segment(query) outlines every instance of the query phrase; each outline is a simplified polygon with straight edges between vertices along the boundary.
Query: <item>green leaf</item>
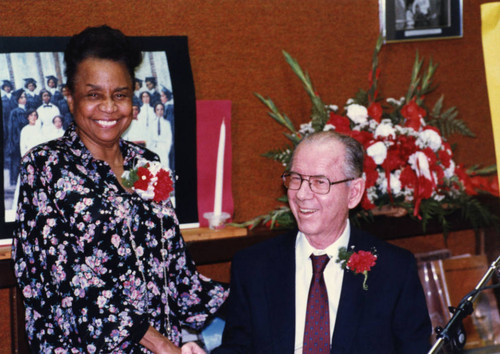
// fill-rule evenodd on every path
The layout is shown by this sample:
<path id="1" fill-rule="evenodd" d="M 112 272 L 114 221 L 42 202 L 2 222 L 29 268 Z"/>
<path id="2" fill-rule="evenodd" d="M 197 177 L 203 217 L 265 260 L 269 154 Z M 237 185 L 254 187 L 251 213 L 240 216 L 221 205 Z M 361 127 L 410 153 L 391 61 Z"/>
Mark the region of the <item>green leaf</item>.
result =
<path id="1" fill-rule="evenodd" d="M 287 116 L 281 113 L 272 100 L 268 98 L 267 99 L 257 93 L 254 93 L 257 98 L 272 111 L 267 113 L 280 124 L 284 126 L 288 129 L 293 133 L 296 133 L 296 131 L 293 125 L 293 124 Z"/>

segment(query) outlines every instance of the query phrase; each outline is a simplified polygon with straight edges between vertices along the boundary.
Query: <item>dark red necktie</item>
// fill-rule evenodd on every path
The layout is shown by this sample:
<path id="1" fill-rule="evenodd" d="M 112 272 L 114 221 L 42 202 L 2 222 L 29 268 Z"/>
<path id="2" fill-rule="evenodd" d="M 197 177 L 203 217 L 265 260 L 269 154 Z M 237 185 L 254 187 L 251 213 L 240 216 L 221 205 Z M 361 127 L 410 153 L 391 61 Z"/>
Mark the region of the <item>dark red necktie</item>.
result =
<path id="1" fill-rule="evenodd" d="M 307 306 L 303 345 L 303 353 L 330 353 L 330 336 L 329 315 L 328 298 L 327 291 L 324 279 L 323 272 L 330 259 L 327 255 L 316 256 L 311 255 L 313 270 L 313 276 L 311 282 L 308 299 Z"/>

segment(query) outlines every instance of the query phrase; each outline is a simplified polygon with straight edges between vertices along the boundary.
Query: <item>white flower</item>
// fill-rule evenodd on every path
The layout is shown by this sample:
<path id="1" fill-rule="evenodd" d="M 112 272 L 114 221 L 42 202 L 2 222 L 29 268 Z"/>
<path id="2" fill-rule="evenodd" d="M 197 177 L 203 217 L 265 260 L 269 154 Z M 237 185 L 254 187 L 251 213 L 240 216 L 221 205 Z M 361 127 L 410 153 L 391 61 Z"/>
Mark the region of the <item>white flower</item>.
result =
<path id="1" fill-rule="evenodd" d="M 435 130 L 431 129 L 424 129 L 423 131 L 419 133 L 416 143 L 416 145 L 422 148 L 430 147 L 433 151 L 438 151 L 442 145 L 442 140 L 440 135 Z"/>
<path id="2" fill-rule="evenodd" d="M 422 151 L 417 151 L 409 157 L 409 162 L 412 169 L 416 172 L 417 176 L 424 176 L 427 180 L 432 180 L 432 176 L 430 171 L 429 164 L 427 157 Z"/>
<path id="3" fill-rule="evenodd" d="M 377 199 L 377 191 L 375 186 L 369 187 L 366 191 L 367 196 L 370 202 L 374 204 Z"/>
<path id="4" fill-rule="evenodd" d="M 390 120 L 388 119 L 383 119 L 376 129 L 375 128 L 374 136 L 375 138 L 380 137 L 381 137 L 388 138 L 386 137 L 396 138 L 396 131 L 393 126 Z"/>
<path id="5" fill-rule="evenodd" d="M 398 196 L 401 192 L 401 182 L 399 178 L 400 174 L 401 171 L 397 170 L 395 173 L 391 173 L 390 176 L 390 184 L 391 194 L 394 196 Z M 383 187 L 386 191 L 387 189 L 387 179 L 384 179 L 384 183 Z"/>
<path id="6" fill-rule="evenodd" d="M 369 146 L 366 150 L 367 155 L 373 158 L 374 162 L 378 165 L 382 164 L 387 156 L 387 149 L 384 143 L 380 141 L 377 142 Z"/>
<path id="7" fill-rule="evenodd" d="M 305 136 L 306 135 L 308 135 L 314 133 L 315 131 L 312 127 L 312 122 L 308 122 L 310 123 L 305 123 L 300 125 L 299 133 L 300 133 Z"/>
<path id="8" fill-rule="evenodd" d="M 379 124 L 375 119 L 371 119 L 369 120 L 368 121 L 368 127 L 369 131 L 375 131 Z"/>
<path id="9" fill-rule="evenodd" d="M 444 170 L 444 174 L 445 178 L 450 179 L 454 176 L 455 176 L 455 168 L 456 166 L 453 160 L 450 160 L 450 166 Z"/>
<path id="10" fill-rule="evenodd" d="M 325 124 L 324 128 L 323 126 L 323 131 L 335 130 L 335 126 L 331 124 Z"/>
<path id="11" fill-rule="evenodd" d="M 332 111 L 336 112 L 338 109 L 338 105 L 332 105 L 334 104 L 330 105 L 327 106 L 329 110 L 330 109 Z"/>
<path id="12" fill-rule="evenodd" d="M 357 104 L 351 104 L 347 106 L 347 115 L 354 123 L 359 124 L 365 124 L 367 122 L 368 114 L 367 108 L 361 105 Z"/>
<path id="13" fill-rule="evenodd" d="M 398 100 L 394 98 L 387 98 L 386 101 L 391 104 L 393 104 L 397 106 L 401 106 L 405 101 L 405 99 L 404 97 L 400 97 L 400 99 Z"/>

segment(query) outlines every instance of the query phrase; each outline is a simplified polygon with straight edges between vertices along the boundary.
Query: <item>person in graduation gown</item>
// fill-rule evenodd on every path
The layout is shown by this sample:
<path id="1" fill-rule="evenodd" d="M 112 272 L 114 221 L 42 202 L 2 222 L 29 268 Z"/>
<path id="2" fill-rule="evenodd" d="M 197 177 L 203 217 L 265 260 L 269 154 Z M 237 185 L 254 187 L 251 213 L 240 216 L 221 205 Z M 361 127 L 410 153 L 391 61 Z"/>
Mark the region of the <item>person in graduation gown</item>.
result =
<path id="1" fill-rule="evenodd" d="M 157 80 L 155 77 L 151 76 L 152 77 L 147 77 L 145 78 L 145 82 L 147 89 L 151 97 L 151 104 L 153 105 L 160 101 L 160 94 L 157 90 Z"/>
<path id="2" fill-rule="evenodd" d="M 28 124 L 26 113 L 27 111 L 27 99 L 24 88 L 15 91 L 13 95 L 15 102 L 17 102 L 17 107 L 11 111 L 8 124 L 8 151 L 9 161 L 10 185 L 16 185 L 20 164 L 21 155 L 20 144 L 20 135 L 22 128 Z"/>
<path id="3" fill-rule="evenodd" d="M 59 107 L 60 113 L 63 118 L 63 129 L 66 130 L 72 122 L 73 118 L 69 109 L 68 102 L 69 91 L 66 84 L 62 84 L 64 85 L 61 85 L 61 94 L 62 98 L 58 101 L 57 106 Z"/>
<path id="4" fill-rule="evenodd" d="M 364 192 L 365 182 L 363 178 L 363 146 L 353 138 L 329 131 L 308 135 L 298 144 L 293 155 L 291 168 L 282 175 L 291 210 L 299 228 L 237 253 L 232 260 L 231 273 L 231 291 L 227 305 L 227 317 L 221 346 L 212 353 L 321 353 L 350 354 L 373 353 L 380 354 L 407 353 L 424 354 L 430 349 L 431 324 L 422 287 L 419 280 L 415 258 L 409 251 L 399 248 L 353 227 L 348 220 L 349 210 L 357 206 Z"/>
<path id="5" fill-rule="evenodd" d="M 11 110 L 17 106 L 12 98 L 13 85 L 11 81 L 7 80 L 3 80 L 1 88 L 2 115 L 3 127 L 3 132 L 4 140 L 3 145 L 5 150 L 7 147 L 7 139 L 4 138 L 8 136 L 8 123 L 10 116 Z"/>
<path id="6" fill-rule="evenodd" d="M 40 95 L 36 92 L 37 86 L 37 82 L 35 79 L 31 78 L 25 78 L 25 83 L 24 87 L 27 100 L 26 107 L 28 109 L 36 109 L 42 104 L 42 100 Z"/>
<path id="7" fill-rule="evenodd" d="M 142 91 L 143 80 L 139 79 L 140 78 L 135 78 L 134 81 L 134 89 L 133 104 L 135 104 L 140 105 L 141 103 L 140 94 Z"/>
<path id="8" fill-rule="evenodd" d="M 172 133 L 172 137 L 174 142 L 171 147 L 169 154 L 170 168 L 173 171 L 175 171 L 175 128 L 174 109 L 173 96 L 171 91 L 166 88 L 167 87 L 162 86 L 160 93 L 160 99 L 164 106 L 164 116 L 167 121 L 170 122 Z"/>
<path id="9" fill-rule="evenodd" d="M 47 90 L 51 93 L 51 97 L 50 102 L 54 104 L 58 105 L 58 102 L 63 98 L 62 94 L 58 88 L 58 82 L 59 80 L 53 75 L 48 75 L 50 76 L 46 76 L 47 82 Z"/>

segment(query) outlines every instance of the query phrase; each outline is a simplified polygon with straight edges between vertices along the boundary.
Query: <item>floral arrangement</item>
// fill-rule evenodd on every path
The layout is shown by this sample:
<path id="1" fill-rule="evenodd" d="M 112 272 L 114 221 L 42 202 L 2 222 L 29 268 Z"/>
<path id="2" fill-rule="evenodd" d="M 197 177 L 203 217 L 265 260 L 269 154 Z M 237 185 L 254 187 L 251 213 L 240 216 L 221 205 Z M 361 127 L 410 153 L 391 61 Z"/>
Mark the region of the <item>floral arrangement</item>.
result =
<path id="1" fill-rule="evenodd" d="M 346 247 L 339 248 L 338 258 L 335 263 L 340 263 L 342 269 L 352 271 L 356 274 L 363 274 L 364 278 L 363 283 L 363 290 L 368 290 L 368 287 L 366 283 L 368 278 L 368 273 L 371 269 L 376 264 L 377 256 L 375 247 L 371 252 L 369 251 L 365 251 L 361 250 L 357 252 L 354 251 L 354 246 L 352 246 L 352 250 L 348 251 Z"/>
<path id="2" fill-rule="evenodd" d="M 436 101 L 432 109 L 428 108 L 425 98 L 434 88 L 432 78 L 438 66 L 430 60 L 426 70 L 421 69 L 424 61 L 417 53 L 412 72 L 409 87 L 405 96 L 398 99 L 381 97 L 378 87 L 380 72 L 378 57 L 384 39 L 379 36 L 373 56 L 368 89 L 359 91 L 354 97 L 349 99 L 342 109 L 334 105 L 326 105 L 317 93 L 309 76 L 288 53 L 283 52 L 286 60 L 301 81 L 312 103 L 311 120 L 296 129 L 290 119 L 278 109 L 271 99 L 255 94 L 270 110 L 269 115 L 280 124 L 290 130 L 285 135 L 293 145 L 268 152 L 264 156 L 279 162 L 289 169 L 293 150 L 303 137 L 318 131 L 331 130 L 351 136 L 360 142 L 366 150 L 364 173 L 366 188 L 360 207 L 354 217 L 371 219 L 378 210 L 389 207 L 404 211 L 422 222 L 423 228 L 430 219 L 438 219 L 445 233 L 448 226 L 447 217 L 457 210 L 462 210 L 463 216 L 474 228 L 489 225 L 497 218 L 474 197 L 483 192 L 498 195 L 498 183 L 496 178 L 485 177 L 496 172 L 496 166 L 481 168 L 474 166 L 467 169 L 454 161 L 452 148 L 445 138 L 451 134 L 458 133 L 470 137 L 475 137 L 463 121 L 457 118 L 458 113 L 455 107 L 443 109 L 443 95 Z M 284 206 L 239 225 L 254 227 L 262 222 L 270 227 L 292 227 L 295 222 L 288 207 Z M 286 202 L 285 196 L 279 201 Z"/>
<path id="3" fill-rule="evenodd" d="M 160 202 L 169 198 L 170 194 L 173 190 L 173 182 L 170 175 L 170 172 L 162 167 L 161 163 L 157 161 L 152 162 L 144 159 L 138 159 L 133 169 L 128 171 L 125 171 L 122 176 L 122 182 L 125 187 L 133 189 L 136 192 L 145 200 L 152 200 L 156 202 Z"/>

